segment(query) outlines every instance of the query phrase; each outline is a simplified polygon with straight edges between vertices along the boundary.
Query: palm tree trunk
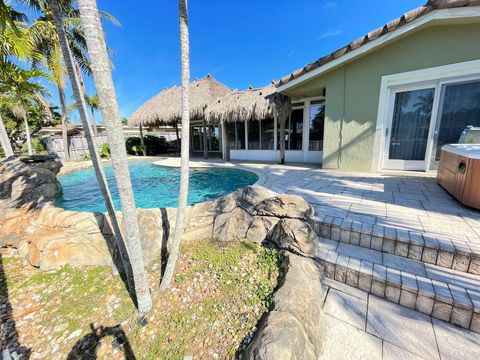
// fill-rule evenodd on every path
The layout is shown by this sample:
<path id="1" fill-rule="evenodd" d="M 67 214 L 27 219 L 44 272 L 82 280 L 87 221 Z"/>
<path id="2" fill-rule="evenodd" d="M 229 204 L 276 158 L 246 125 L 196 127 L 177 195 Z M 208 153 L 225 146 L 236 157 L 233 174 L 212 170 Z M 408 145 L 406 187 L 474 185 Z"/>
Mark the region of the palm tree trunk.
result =
<path id="1" fill-rule="evenodd" d="M 94 113 L 95 110 L 92 106 L 91 111 L 91 122 L 95 138 L 96 137 L 98 136 L 98 130 L 96 124 L 95 114 Z"/>
<path id="2" fill-rule="evenodd" d="M 280 145 L 280 158 L 279 160 L 280 164 L 284 164 L 285 162 L 285 120 L 284 116 L 281 116 L 280 121 Z"/>
<path id="3" fill-rule="evenodd" d="M 14 153 L 9 139 L 6 130 L 3 120 L 0 113 L 0 142 L 5 154 L 5 157 L 9 157 L 14 155 Z"/>
<path id="4" fill-rule="evenodd" d="M 70 161 L 68 142 L 67 121 L 67 108 L 64 88 L 61 86 L 57 86 L 58 91 L 60 100 L 62 116 L 61 118 L 62 134 L 62 143 L 64 151 L 64 160 L 66 161 Z"/>
<path id="5" fill-rule="evenodd" d="M 48 4 L 52 13 L 52 17 L 55 25 L 61 47 L 62 53 L 70 80 L 74 96 L 79 108 L 79 112 L 85 134 L 90 155 L 95 172 L 111 222 L 113 231 L 123 265 L 123 269 L 127 278 L 129 290 L 132 294 L 135 288 L 134 285 L 133 276 L 128 254 L 124 239 L 115 211 L 112 198 L 99 156 L 92 137 L 92 130 L 88 121 L 87 109 L 84 97 L 81 88 L 77 73 L 75 72 L 73 59 L 64 30 L 61 16 L 58 4 L 56 0 L 48 0 Z"/>
<path id="6" fill-rule="evenodd" d="M 179 0 L 179 18 L 180 36 L 181 54 L 182 86 L 182 132 L 181 155 L 181 170 L 179 200 L 178 205 L 175 230 L 169 256 L 166 267 L 160 286 L 160 290 L 164 290 L 169 287 L 174 275 L 176 265 L 180 252 L 180 240 L 184 229 L 185 215 L 187 205 L 188 193 L 189 171 L 189 132 L 190 128 L 189 124 L 190 116 L 189 89 L 190 75 L 189 52 L 188 16 L 187 5 L 187 0 Z"/>
<path id="7" fill-rule="evenodd" d="M 32 146 L 30 132 L 29 124 L 28 123 L 26 115 L 24 118 L 23 117 L 25 127 L 26 135 L 28 150 L 29 155 L 33 155 L 33 151 Z"/>
<path id="8" fill-rule="evenodd" d="M 143 155 L 144 156 L 148 155 L 147 154 L 144 142 L 143 131 L 142 125 L 140 125 L 139 128 L 140 138 L 141 144 Z"/>
<path id="9" fill-rule="evenodd" d="M 145 271 L 137 214 L 127 161 L 125 140 L 112 77 L 110 64 L 101 23 L 95 0 L 78 0 L 80 16 L 85 34 L 87 46 L 91 61 L 91 65 L 95 83 L 99 98 L 101 112 L 105 123 L 107 135 L 109 141 L 113 168 L 118 188 L 120 201 L 125 225 L 126 240 L 133 272 L 139 316 L 143 317 L 152 307 L 152 301 Z"/>
<path id="10" fill-rule="evenodd" d="M 84 84 L 83 75 L 81 69 L 77 60 L 73 59 L 76 73 L 79 80 L 80 87 L 82 94 L 86 94 L 86 92 Z M 94 115 L 94 110 L 95 109 L 91 108 L 92 117 L 91 120 L 94 136 L 97 137 L 98 135 L 95 118 Z"/>

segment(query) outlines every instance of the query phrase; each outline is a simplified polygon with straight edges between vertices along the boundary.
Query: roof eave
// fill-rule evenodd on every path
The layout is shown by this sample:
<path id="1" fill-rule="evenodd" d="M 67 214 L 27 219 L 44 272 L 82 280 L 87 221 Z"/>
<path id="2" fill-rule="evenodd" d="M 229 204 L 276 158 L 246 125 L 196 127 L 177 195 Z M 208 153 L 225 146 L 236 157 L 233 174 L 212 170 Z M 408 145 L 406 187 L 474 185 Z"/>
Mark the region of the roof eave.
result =
<path id="1" fill-rule="evenodd" d="M 305 82 L 322 75 L 340 66 L 345 63 L 353 60 L 365 54 L 414 30 L 431 25 L 430 23 L 445 20 L 465 19 L 474 18 L 480 18 L 480 6 L 472 6 L 474 7 L 452 8 L 435 10 L 396 29 L 372 41 L 349 52 L 342 56 L 303 74 L 300 76 L 277 86 L 278 92 L 285 92 L 300 85 Z"/>

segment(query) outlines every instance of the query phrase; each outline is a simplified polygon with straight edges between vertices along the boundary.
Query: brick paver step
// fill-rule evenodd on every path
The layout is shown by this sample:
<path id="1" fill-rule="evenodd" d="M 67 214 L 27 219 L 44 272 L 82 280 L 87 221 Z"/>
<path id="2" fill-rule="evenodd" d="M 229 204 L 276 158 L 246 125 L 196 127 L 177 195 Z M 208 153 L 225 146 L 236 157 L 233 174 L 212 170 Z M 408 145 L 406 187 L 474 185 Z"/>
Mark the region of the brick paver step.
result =
<path id="1" fill-rule="evenodd" d="M 320 238 L 317 255 L 317 259 L 325 268 L 325 277 L 344 283 L 393 302 L 432 316 L 478 333 L 480 333 L 480 276 L 450 269 L 396 255 L 324 238 Z"/>
<path id="2" fill-rule="evenodd" d="M 462 272 L 480 275 L 480 244 L 471 242 L 461 237 L 433 235 L 418 231 L 410 231 L 393 227 L 373 224 L 331 216 L 315 216 L 312 221 L 312 226 L 318 236 L 336 241 L 406 258 Z"/>

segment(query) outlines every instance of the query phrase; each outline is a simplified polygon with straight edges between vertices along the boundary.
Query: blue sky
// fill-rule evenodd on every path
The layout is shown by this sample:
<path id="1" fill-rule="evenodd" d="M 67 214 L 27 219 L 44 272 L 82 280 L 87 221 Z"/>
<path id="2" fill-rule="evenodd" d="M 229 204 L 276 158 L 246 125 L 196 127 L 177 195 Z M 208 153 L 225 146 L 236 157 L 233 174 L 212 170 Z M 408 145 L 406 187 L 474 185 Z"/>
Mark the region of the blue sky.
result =
<path id="1" fill-rule="evenodd" d="M 424 4 L 427 0 L 340 0 L 336 1 L 322 0 L 189 0 L 191 63 L 191 80 L 211 74 L 231 88 L 244 89 L 250 86 L 263 86 L 344 45 L 412 9 Z M 127 1 L 97 0 L 99 8 L 112 14 L 120 21 L 121 27 L 105 24 L 107 44 L 115 53 L 113 60 L 115 67 L 113 72 L 121 114 L 127 117 L 144 102 L 166 87 L 170 87 L 180 82 L 179 42 L 177 12 L 177 0 L 149 1 L 145 0 Z M 94 94 L 93 82 L 87 81 L 87 92 Z"/>

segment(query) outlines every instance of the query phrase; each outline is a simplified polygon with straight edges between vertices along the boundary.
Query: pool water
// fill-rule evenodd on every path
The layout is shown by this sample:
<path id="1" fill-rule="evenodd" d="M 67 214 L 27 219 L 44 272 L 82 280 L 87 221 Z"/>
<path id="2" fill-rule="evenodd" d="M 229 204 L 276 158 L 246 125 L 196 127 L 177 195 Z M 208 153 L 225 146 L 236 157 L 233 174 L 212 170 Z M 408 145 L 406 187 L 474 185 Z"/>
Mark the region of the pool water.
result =
<path id="1" fill-rule="evenodd" d="M 155 165 L 152 161 L 142 160 L 129 161 L 132 184 L 137 208 L 177 207 L 180 178 L 180 169 Z M 190 178 L 188 203 L 192 204 L 215 199 L 232 192 L 239 188 L 245 187 L 254 184 L 258 178 L 255 174 L 243 170 L 224 168 L 190 168 Z M 67 210 L 78 211 L 91 211 L 106 212 L 102 195 L 93 168 L 88 168 L 75 171 L 59 177 L 63 190 L 62 196 L 56 200 L 56 205 Z M 111 165 L 105 165 L 105 171 L 116 209 L 120 211 L 120 204 L 118 196 L 118 192 Z"/>

